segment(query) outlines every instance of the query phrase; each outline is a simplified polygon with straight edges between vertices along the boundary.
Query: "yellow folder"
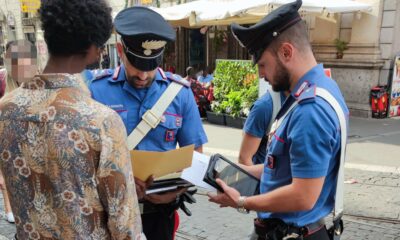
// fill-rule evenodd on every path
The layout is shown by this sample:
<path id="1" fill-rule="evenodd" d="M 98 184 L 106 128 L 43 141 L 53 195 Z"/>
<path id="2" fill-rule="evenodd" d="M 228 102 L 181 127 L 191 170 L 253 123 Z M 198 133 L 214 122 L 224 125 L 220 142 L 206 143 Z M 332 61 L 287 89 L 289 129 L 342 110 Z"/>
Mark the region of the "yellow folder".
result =
<path id="1" fill-rule="evenodd" d="M 162 152 L 147 151 L 135 150 L 130 150 L 131 156 L 131 162 L 134 174 L 134 176 L 143 181 L 152 175 L 156 178 L 169 174 L 181 171 L 186 168 L 190 167 L 192 163 L 193 154 L 194 150 L 194 145 L 190 145 L 184 147 L 168 151 Z"/>

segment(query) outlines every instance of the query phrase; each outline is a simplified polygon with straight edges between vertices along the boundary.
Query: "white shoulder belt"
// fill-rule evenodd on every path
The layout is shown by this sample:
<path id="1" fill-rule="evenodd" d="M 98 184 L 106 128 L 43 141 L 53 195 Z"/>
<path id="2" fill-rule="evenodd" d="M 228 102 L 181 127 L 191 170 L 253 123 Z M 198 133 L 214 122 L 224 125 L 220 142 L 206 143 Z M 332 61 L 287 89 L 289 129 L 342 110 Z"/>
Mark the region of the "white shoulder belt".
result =
<path id="1" fill-rule="evenodd" d="M 146 111 L 142 118 L 141 122 L 137 126 L 127 138 L 128 149 L 133 150 L 142 140 L 147 134 L 150 130 L 156 128 L 160 122 L 163 115 L 165 111 L 177 95 L 182 88 L 184 86 L 175 82 L 171 82 L 167 89 L 164 92 L 152 108 Z"/>
<path id="2" fill-rule="evenodd" d="M 326 90 L 322 88 L 316 87 L 316 95 L 322 98 L 332 106 L 336 113 L 338 117 L 340 125 L 341 133 L 341 145 L 340 162 L 337 181 L 335 201 L 335 205 L 333 213 L 334 221 L 335 221 L 341 218 L 343 214 L 344 204 L 344 166 L 346 149 L 347 139 L 347 129 L 346 118 L 344 113 L 340 105 L 334 97 Z M 271 132 L 276 130 L 281 124 L 285 118 L 298 104 L 297 101 L 293 103 L 282 117 L 276 120 L 271 128 Z"/>

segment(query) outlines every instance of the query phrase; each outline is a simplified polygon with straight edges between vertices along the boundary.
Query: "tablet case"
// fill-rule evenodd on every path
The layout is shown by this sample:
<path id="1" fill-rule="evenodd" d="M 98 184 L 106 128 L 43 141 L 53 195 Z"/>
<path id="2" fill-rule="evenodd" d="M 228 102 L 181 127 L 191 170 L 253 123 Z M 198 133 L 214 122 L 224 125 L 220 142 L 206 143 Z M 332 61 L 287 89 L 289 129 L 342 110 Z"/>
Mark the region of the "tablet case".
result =
<path id="1" fill-rule="evenodd" d="M 234 188 L 240 192 L 241 196 L 248 196 L 257 195 L 259 192 L 259 187 L 260 181 L 255 177 L 234 163 L 219 154 L 215 154 L 211 156 L 209 164 L 203 181 L 209 184 L 217 189 L 221 192 L 224 190 L 216 183 L 216 178 L 219 178 L 225 182 L 229 186 Z M 225 161 L 222 163 L 228 165 L 221 171 L 216 170 L 216 167 L 218 167 L 218 161 Z"/>

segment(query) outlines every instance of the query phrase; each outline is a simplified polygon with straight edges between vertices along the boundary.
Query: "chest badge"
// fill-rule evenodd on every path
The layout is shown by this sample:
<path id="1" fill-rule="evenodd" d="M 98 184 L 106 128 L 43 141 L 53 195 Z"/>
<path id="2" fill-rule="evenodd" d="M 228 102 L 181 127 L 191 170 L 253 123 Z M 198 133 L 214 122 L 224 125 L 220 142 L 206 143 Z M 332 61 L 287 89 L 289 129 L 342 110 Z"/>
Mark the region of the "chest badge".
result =
<path id="1" fill-rule="evenodd" d="M 165 139 L 167 142 L 171 142 L 175 141 L 175 134 L 173 130 L 166 130 L 166 134 Z"/>
<path id="2" fill-rule="evenodd" d="M 275 157 L 271 155 L 270 154 L 267 158 L 267 167 L 270 169 L 274 169 L 275 167 Z"/>

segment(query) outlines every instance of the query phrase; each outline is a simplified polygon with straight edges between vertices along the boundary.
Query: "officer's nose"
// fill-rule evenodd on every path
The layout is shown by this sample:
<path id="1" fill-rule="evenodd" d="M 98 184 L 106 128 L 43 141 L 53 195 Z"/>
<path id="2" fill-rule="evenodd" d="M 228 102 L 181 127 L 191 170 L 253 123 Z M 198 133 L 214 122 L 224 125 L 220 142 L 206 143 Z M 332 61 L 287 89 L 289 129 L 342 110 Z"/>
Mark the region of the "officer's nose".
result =
<path id="1" fill-rule="evenodd" d="M 148 73 L 146 72 L 139 71 L 137 77 L 142 80 L 146 80 L 148 76 Z"/>

